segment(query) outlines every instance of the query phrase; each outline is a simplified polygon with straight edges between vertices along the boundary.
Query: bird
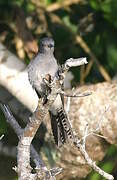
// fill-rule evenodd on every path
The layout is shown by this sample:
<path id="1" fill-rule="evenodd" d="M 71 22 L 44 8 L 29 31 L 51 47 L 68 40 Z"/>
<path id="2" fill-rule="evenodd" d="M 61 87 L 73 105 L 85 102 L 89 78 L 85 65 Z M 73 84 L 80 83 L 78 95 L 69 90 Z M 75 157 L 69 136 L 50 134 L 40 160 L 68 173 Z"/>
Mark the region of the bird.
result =
<path id="1" fill-rule="evenodd" d="M 44 102 L 46 103 L 47 92 L 48 94 L 49 92 L 47 89 L 47 87 L 43 81 L 43 78 L 47 76 L 48 75 L 50 75 L 52 80 L 55 76 L 56 76 L 59 68 L 59 66 L 55 57 L 54 56 L 54 50 L 55 44 L 54 40 L 50 37 L 45 37 L 40 40 L 39 51 L 35 58 L 32 60 L 31 61 L 27 67 L 28 77 L 29 81 L 33 88 L 36 92 L 38 96 L 38 98 L 42 98 L 46 100 Z M 71 125 L 67 117 L 66 113 L 64 109 L 64 104 L 63 100 L 62 95 L 58 94 L 54 102 L 49 110 L 50 117 L 51 123 L 52 132 L 54 137 L 55 143 L 58 147 L 60 147 L 65 144 L 68 140 L 68 138 L 72 138 L 73 136 Z"/>

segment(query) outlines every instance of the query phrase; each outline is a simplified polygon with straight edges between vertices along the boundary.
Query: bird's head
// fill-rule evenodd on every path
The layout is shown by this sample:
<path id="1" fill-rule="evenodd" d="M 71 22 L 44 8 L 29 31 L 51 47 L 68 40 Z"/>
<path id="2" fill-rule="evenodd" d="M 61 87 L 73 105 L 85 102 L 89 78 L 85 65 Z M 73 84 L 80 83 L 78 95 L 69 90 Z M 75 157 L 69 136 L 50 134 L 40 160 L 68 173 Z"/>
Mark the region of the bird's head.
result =
<path id="1" fill-rule="evenodd" d="M 54 40 L 53 39 L 49 37 L 44 37 L 46 38 L 41 39 L 40 44 L 40 52 L 45 53 L 53 53 L 54 51 Z"/>

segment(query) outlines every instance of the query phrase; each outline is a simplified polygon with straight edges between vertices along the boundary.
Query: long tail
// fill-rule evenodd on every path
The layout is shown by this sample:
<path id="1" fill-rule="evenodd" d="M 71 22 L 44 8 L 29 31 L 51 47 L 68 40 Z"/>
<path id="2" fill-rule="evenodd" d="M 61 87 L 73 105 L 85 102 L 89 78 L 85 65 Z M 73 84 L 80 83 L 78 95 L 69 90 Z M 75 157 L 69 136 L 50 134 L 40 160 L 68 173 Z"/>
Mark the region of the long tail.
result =
<path id="1" fill-rule="evenodd" d="M 58 112 L 58 123 L 60 121 L 63 127 L 65 132 L 66 132 L 67 135 L 70 139 L 73 138 L 73 134 L 71 126 L 65 111 L 63 107 L 62 106 L 59 110 L 58 108 L 57 114 Z"/>
<path id="2" fill-rule="evenodd" d="M 63 144 L 67 142 L 68 138 L 73 138 L 73 134 L 72 129 L 66 114 L 64 108 L 60 97 L 57 97 L 57 102 L 56 100 L 52 107 L 50 111 L 51 123 L 52 130 L 55 142 L 58 147 L 62 146 Z"/>
<path id="3" fill-rule="evenodd" d="M 65 131 L 64 132 L 64 128 L 59 118 L 60 117 L 55 116 L 50 113 L 51 115 L 51 123 L 52 131 L 56 145 L 59 147 L 63 145 L 67 140 L 67 135 Z"/>

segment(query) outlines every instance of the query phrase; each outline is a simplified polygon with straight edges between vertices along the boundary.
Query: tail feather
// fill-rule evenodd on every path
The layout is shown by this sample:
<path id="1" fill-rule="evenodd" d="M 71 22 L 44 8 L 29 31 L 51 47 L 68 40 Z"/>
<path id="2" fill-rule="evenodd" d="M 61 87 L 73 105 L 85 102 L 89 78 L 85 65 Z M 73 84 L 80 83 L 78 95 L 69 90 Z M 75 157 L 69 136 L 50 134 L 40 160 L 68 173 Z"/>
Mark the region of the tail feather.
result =
<path id="1" fill-rule="evenodd" d="M 73 138 L 73 134 L 71 126 L 65 111 L 63 107 L 62 107 L 57 111 L 58 113 L 58 115 L 62 125 L 64 129 L 64 130 L 69 138 Z"/>
<path id="2" fill-rule="evenodd" d="M 58 116 L 57 115 L 53 115 L 50 111 L 51 119 L 51 123 L 52 131 L 56 145 L 59 147 L 63 145 L 66 141 L 67 140 L 67 136 L 66 132 L 65 132 L 62 124 Z"/>
<path id="3" fill-rule="evenodd" d="M 73 136 L 73 135 L 70 123 L 69 122 L 66 114 L 62 106 L 59 110 L 58 108 L 57 111 L 56 115 L 53 115 L 50 111 L 51 119 L 51 125 L 54 138 L 55 142 L 58 147 L 62 146 L 63 144 L 67 142 L 68 138 L 72 138 Z"/>

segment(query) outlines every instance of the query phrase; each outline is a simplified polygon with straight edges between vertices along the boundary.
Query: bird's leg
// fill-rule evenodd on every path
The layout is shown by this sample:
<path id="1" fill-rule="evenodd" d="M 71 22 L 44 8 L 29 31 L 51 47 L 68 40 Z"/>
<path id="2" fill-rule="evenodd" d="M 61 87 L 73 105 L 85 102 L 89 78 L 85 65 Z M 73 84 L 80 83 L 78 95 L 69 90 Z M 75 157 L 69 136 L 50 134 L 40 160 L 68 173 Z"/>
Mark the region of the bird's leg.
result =
<path id="1" fill-rule="evenodd" d="M 46 74 L 46 75 L 43 79 L 43 81 L 48 88 L 50 87 L 51 88 L 52 79 L 50 74 Z"/>
<path id="2" fill-rule="evenodd" d="M 43 105 L 45 105 L 47 103 L 48 99 L 47 98 L 47 94 L 44 94 L 43 98 L 42 99 Z"/>
<path id="3" fill-rule="evenodd" d="M 44 77 L 46 78 L 43 78 L 43 80 L 45 84 L 45 93 L 43 97 L 43 104 L 46 104 L 48 100 L 47 98 L 48 96 L 51 92 L 51 85 L 52 81 L 51 76 L 52 75 L 48 74 Z"/>

